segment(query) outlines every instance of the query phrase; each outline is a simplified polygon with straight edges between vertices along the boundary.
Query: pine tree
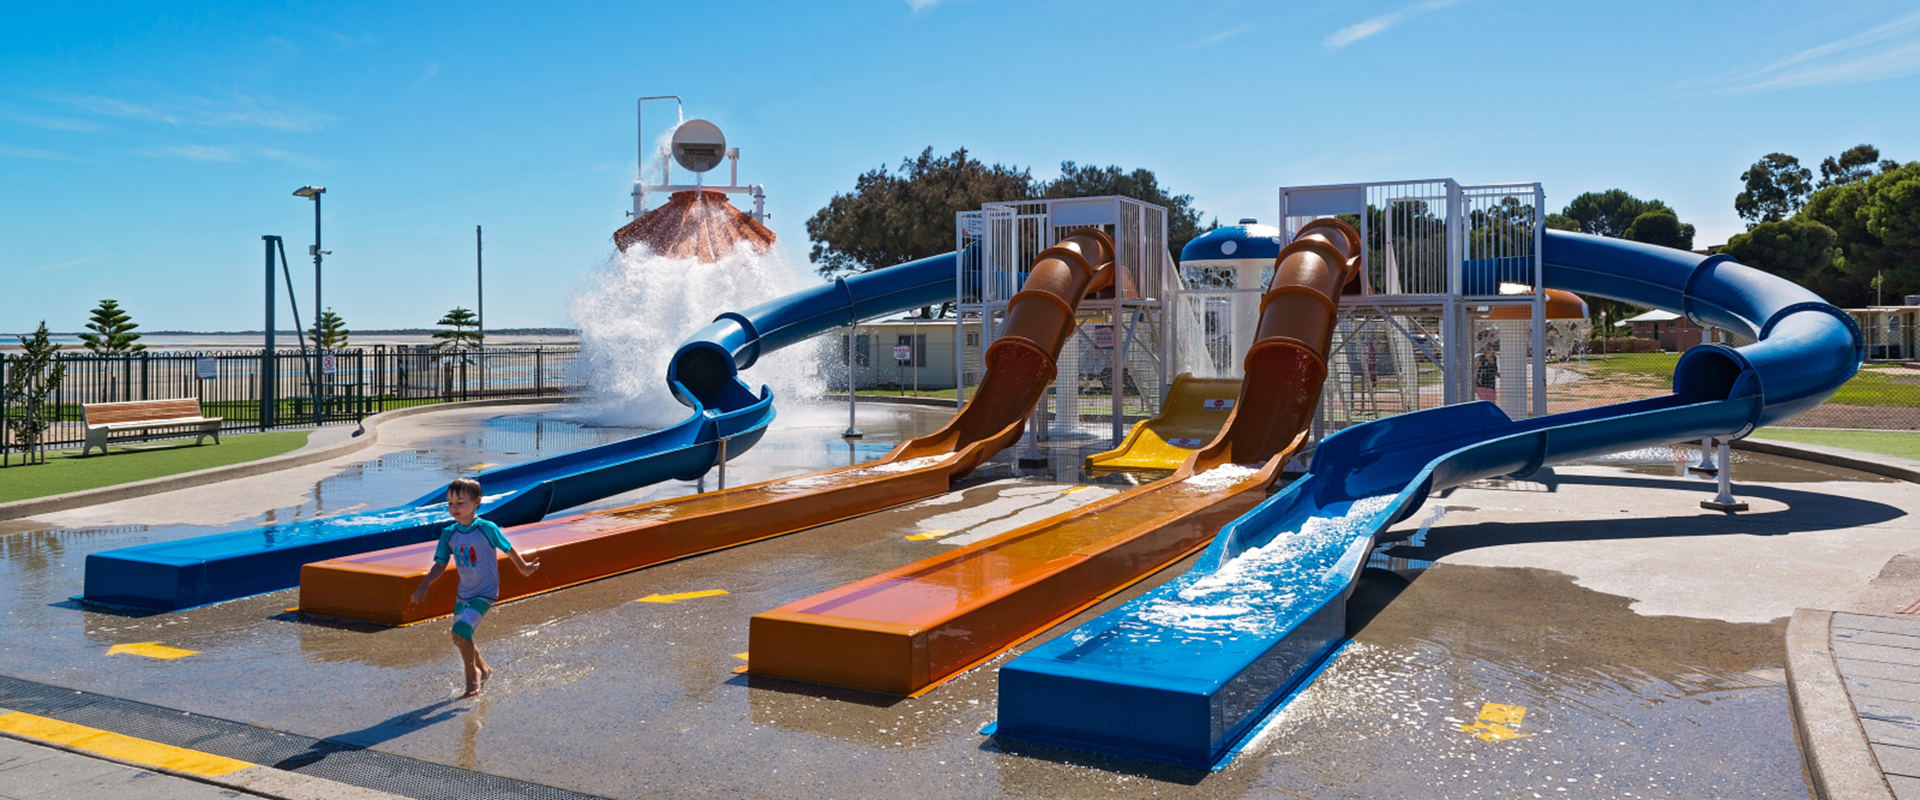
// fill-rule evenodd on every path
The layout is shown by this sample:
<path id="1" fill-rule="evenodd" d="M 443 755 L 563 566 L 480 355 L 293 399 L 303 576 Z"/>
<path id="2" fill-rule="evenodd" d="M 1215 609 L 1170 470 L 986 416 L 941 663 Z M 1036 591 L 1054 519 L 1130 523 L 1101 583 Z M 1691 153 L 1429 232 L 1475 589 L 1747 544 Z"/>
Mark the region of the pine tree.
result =
<path id="1" fill-rule="evenodd" d="M 21 354 L 13 358 L 4 387 L 4 395 L 12 413 L 0 421 L 13 431 L 12 441 L 26 456 L 26 463 L 44 463 L 44 454 L 40 454 L 40 439 L 49 425 L 54 406 L 50 401 L 64 379 L 66 365 L 56 359 L 60 346 L 52 341 L 44 319 L 31 337 L 20 335 Z"/>
<path id="2" fill-rule="evenodd" d="M 335 352 L 345 349 L 349 342 L 350 330 L 345 326 L 343 320 L 329 307 L 322 313 L 318 331 L 310 328 L 308 332 L 310 338 L 319 350 Z"/>
<path id="3" fill-rule="evenodd" d="M 444 353 L 462 353 L 478 350 L 483 346 L 484 334 L 478 328 L 478 318 L 472 311 L 463 307 L 455 307 L 435 324 L 447 329 L 435 332 L 431 335 L 438 340 L 434 346 L 435 350 Z"/>
<path id="4" fill-rule="evenodd" d="M 83 333 L 78 336 L 89 351 L 99 355 L 114 355 L 144 352 L 146 346 L 137 342 L 142 336 L 134 330 L 139 327 L 131 318 L 113 299 L 104 299 L 91 313 L 90 322 L 84 327 L 93 333 Z"/>

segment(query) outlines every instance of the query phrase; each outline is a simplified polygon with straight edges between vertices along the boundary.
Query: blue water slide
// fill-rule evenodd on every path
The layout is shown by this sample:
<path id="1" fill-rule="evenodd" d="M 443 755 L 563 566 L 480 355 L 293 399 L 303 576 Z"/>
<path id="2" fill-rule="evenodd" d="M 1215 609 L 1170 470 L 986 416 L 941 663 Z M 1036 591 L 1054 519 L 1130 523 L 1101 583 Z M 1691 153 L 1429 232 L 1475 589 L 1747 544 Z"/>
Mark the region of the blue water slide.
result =
<path id="1" fill-rule="evenodd" d="M 1862 355 L 1861 334 L 1846 314 L 1795 284 L 1730 260 L 1600 237 L 1547 230 L 1543 253 L 1546 285 L 1663 309 L 1758 340 L 1744 347 L 1702 346 L 1687 351 L 1676 365 L 1671 395 L 1516 422 L 1491 403 L 1476 402 L 1399 415 L 1345 429 L 1321 442 L 1308 474 L 1221 530 L 1191 571 L 1010 662 L 1000 670 L 998 735 L 1201 768 L 1222 765 L 1236 744 L 1287 695 L 1297 689 L 1346 638 L 1345 600 L 1369 554 L 1391 524 L 1412 516 L 1432 493 L 1490 476 L 1526 476 L 1547 464 L 1708 436 L 1736 438 L 1819 405 L 1857 371 Z"/>
<path id="2" fill-rule="evenodd" d="M 945 254 L 824 284 L 735 313 L 727 313 L 683 343 L 670 363 L 667 377 L 674 396 L 693 410 L 687 420 L 663 430 L 475 475 L 487 492 L 479 514 L 503 526 L 531 523 L 549 514 L 665 480 L 693 480 L 717 464 L 724 439 L 729 460 L 756 444 L 775 415 L 771 389 L 752 390 L 737 374 L 765 354 L 857 320 L 942 303 L 954 297 L 957 273 L 956 254 Z M 302 564 L 430 540 L 448 523 L 442 486 L 415 501 L 387 510 L 308 520 L 90 554 L 86 561 L 83 601 L 148 609 L 177 610 L 296 586 Z"/>

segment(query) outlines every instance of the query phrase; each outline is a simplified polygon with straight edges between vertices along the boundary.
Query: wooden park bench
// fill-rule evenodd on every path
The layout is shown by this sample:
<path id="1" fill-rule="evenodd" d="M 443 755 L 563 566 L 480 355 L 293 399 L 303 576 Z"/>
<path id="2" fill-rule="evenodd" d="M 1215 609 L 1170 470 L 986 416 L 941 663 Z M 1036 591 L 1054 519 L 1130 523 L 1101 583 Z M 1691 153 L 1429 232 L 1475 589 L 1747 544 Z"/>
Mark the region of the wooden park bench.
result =
<path id="1" fill-rule="evenodd" d="M 83 405 L 86 434 L 82 455 L 87 455 L 95 447 L 107 454 L 107 444 L 175 436 L 194 435 L 198 446 L 209 434 L 217 445 L 223 418 L 209 418 L 202 416 L 199 401 L 193 398 L 87 404 Z"/>

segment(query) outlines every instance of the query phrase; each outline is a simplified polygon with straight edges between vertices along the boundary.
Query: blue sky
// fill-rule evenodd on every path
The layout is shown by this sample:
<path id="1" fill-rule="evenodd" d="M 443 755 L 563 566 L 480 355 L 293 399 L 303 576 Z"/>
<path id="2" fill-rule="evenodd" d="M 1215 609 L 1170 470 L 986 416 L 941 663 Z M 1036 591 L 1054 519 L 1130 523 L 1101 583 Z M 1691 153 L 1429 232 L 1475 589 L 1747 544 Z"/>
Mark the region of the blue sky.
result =
<path id="1" fill-rule="evenodd" d="M 1731 209 L 1742 170 L 1766 152 L 1787 151 L 1809 164 L 1864 141 L 1905 162 L 1920 157 L 1920 4 L 1881 2 L 1528 3 L 1517 0 L 1338 1 L 1314 3 L 880 0 L 836 3 L 308 4 L 262 3 L 12 4 L 0 14 L 0 328 L 77 330 L 95 301 L 114 296 L 148 329 L 258 329 L 262 233 L 286 235 L 298 285 L 310 286 L 311 204 L 289 194 L 304 183 L 326 184 L 327 301 L 354 328 L 427 326 L 455 304 L 473 305 L 473 225 L 486 226 L 489 327 L 567 325 L 566 300 L 611 253 L 610 233 L 622 223 L 635 164 L 634 98 L 677 93 L 742 149 L 742 180 L 767 184 L 772 224 L 794 262 L 806 260 L 805 219 L 861 172 L 932 147 L 1054 174 L 1060 160 L 1149 168 L 1211 216 L 1273 218 L 1278 186 L 1451 176 L 1466 182 L 1541 180 L 1554 207 L 1581 192 L 1617 187 L 1668 202 L 1712 244 L 1744 228 Z"/>

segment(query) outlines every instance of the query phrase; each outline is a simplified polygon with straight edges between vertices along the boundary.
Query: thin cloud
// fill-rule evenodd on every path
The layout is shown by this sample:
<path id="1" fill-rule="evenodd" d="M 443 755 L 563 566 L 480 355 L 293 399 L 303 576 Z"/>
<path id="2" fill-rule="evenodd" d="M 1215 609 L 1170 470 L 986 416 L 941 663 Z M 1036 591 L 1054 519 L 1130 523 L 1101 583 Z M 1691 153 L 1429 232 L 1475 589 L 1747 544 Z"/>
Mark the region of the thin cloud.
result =
<path id="1" fill-rule="evenodd" d="M 10 117 L 16 121 L 42 128 L 52 130 L 83 132 L 96 132 L 106 130 L 103 126 L 93 122 L 84 120 L 42 117 L 16 114 Z"/>
<path id="2" fill-rule="evenodd" d="M 1913 12 L 1867 31 L 1804 50 L 1754 70 L 1734 75 L 1731 79 L 1740 84 L 1730 89 L 1737 92 L 1825 85 L 1846 85 L 1890 79 L 1920 72 L 1920 12 Z"/>
<path id="3" fill-rule="evenodd" d="M 941 0 L 905 0 L 912 13 L 917 14 L 937 4 Z"/>
<path id="4" fill-rule="evenodd" d="M 318 130 L 334 118 L 297 104 L 287 103 L 263 96 L 243 95 L 224 101 L 195 97 L 179 102 L 139 103 L 117 98 L 92 95 L 54 95 L 50 99 L 97 115 L 178 126 L 225 127 L 255 127 L 298 132 Z"/>
<path id="5" fill-rule="evenodd" d="M 258 160 L 277 161 L 311 169 L 322 169 L 328 166 L 326 161 L 301 154 L 277 149 L 237 145 L 177 145 L 136 152 L 143 157 L 194 161 L 206 163 L 241 163 Z"/>
<path id="6" fill-rule="evenodd" d="M 1231 29 L 1221 32 L 1195 43 L 1191 47 L 1195 49 L 1209 47 L 1234 37 L 1251 29 L 1250 25 L 1242 25 Z"/>
<path id="7" fill-rule="evenodd" d="M 1462 0 L 1428 0 L 1371 18 L 1339 30 L 1329 36 L 1325 41 L 1326 46 L 1337 49 L 1380 33 L 1400 23 L 1423 14 L 1459 4 Z"/>
<path id="8" fill-rule="evenodd" d="M 90 160 L 52 151 L 34 148 L 28 148 L 0 145 L 0 157 L 45 160 L 80 162 L 86 162 Z"/>
<path id="9" fill-rule="evenodd" d="M 109 254 L 101 254 L 58 263 L 45 265 L 28 270 L 31 272 L 42 272 L 74 266 L 106 258 Z"/>

